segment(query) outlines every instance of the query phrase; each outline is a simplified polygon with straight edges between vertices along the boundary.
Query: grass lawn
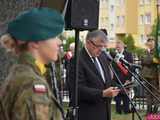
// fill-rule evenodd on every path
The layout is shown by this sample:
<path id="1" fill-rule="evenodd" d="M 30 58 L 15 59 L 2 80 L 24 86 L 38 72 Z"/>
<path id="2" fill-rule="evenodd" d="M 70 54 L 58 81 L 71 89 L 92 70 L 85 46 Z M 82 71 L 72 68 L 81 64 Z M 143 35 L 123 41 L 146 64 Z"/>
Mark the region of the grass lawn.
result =
<path id="1" fill-rule="evenodd" d="M 132 120 L 132 113 L 126 114 L 116 114 L 115 111 L 115 105 L 112 105 L 112 114 L 111 112 L 112 116 L 112 120 Z M 144 115 L 146 113 L 142 112 L 138 112 L 140 115 L 142 119 L 143 120 L 145 120 Z M 139 120 L 135 112 L 134 117 L 135 115 L 134 120 Z M 64 108 L 66 112 L 67 106 L 67 104 L 64 104 Z"/>
<path id="2" fill-rule="evenodd" d="M 115 107 L 116 106 L 112 105 L 112 120 L 132 120 L 132 113 L 126 114 L 116 114 L 115 111 Z M 144 115 L 146 113 L 142 112 L 138 112 L 140 115 L 142 119 L 143 120 L 145 120 Z M 139 120 L 139 119 L 136 114 L 135 112 L 134 117 L 135 115 L 134 120 Z"/>

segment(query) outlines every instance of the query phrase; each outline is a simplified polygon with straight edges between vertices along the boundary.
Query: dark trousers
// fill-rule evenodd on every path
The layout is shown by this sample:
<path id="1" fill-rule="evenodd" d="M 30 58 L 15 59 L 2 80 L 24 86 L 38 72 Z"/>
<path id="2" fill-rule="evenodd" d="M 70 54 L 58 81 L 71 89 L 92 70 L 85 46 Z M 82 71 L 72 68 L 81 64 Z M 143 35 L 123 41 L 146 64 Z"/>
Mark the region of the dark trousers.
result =
<path id="1" fill-rule="evenodd" d="M 158 112 L 158 110 L 159 104 L 158 106 L 159 103 L 150 93 L 146 91 L 146 95 L 147 101 L 146 100 L 147 104 L 147 113 L 153 112 L 154 113 Z M 152 79 L 148 79 L 150 78 L 147 79 L 150 84 L 156 88 L 156 90 L 160 90 L 159 89 L 159 83 L 158 78 Z M 157 91 L 156 93 L 155 89 L 152 88 L 151 86 L 147 85 L 147 86 L 151 92 L 153 92 L 156 96 L 160 96 L 157 94 L 156 95 Z"/>
<path id="2" fill-rule="evenodd" d="M 127 96 L 127 95 L 120 93 L 115 97 L 116 107 L 116 112 L 118 113 L 122 113 L 122 110 L 124 113 L 128 113 L 129 111 L 129 100 Z M 122 104 L 122 102 L 123 102 L 123 103 Z"/>

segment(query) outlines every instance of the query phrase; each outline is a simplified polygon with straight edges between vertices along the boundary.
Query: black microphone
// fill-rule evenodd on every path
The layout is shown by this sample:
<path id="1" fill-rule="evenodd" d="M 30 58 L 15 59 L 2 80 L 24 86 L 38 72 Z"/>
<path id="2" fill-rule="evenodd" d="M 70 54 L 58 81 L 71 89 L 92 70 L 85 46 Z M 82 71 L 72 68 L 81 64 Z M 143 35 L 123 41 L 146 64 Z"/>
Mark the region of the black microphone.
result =
<path id="1" fill-rule="evenodd" d="M 106 49 L 102 49 L 102 51 L 105 55 L 107 60 L 111 62 L 112 60 L 113 62 L 113 58 L 109 52 L 110 51 L 106 51 Z"/>

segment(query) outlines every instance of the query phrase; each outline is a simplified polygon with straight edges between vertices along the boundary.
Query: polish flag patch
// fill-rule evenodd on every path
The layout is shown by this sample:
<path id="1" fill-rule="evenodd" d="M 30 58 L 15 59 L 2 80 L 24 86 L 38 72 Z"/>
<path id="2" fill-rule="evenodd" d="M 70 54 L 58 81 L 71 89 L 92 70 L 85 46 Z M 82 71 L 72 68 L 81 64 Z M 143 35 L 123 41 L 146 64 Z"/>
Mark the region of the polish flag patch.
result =
<path id="1" fill-rule="evenodd" d="M 47 89 L 45 85 L 41 84 L 35 84 L 33 87 L 34 92 L 37 93 L 46 93 L 47 91 Z"/>

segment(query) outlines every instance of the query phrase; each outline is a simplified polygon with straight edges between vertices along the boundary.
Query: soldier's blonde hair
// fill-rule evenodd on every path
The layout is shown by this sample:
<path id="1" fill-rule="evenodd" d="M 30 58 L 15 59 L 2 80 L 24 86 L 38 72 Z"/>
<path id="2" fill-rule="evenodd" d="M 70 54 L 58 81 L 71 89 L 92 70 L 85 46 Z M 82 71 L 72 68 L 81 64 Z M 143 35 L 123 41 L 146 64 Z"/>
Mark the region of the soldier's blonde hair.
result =
<path id="1" fill-rule="evenodd" d="M 1 46 L 5 48 L 7 51 L 7 52 L 11 52 L 16 54 L 17 53 L 18 53 L 27 49 L 27 43 L 22 41 L 18 41 L 14 39 L 11 35 L 7 33 L 7 34 L 2 35 L 0 38 L 0 42 Z"/>
<path id="2" fill-rule="evenodd" d="M 1 36 L 0 41 L 1 46 L 5 48 L 8 52 L 14 52 L 15 51 L 16 43 L 14 39 L 12 38 L 10 34 L 5 34 Z"/>

